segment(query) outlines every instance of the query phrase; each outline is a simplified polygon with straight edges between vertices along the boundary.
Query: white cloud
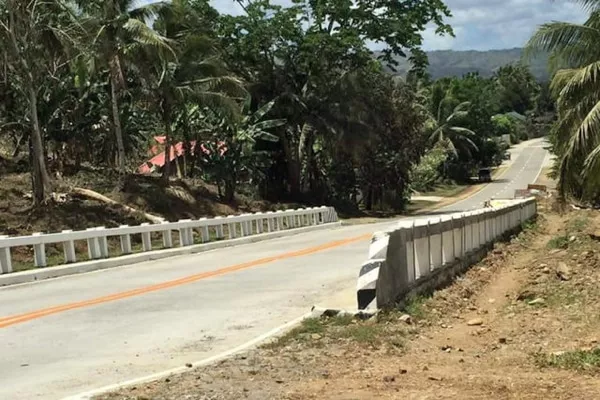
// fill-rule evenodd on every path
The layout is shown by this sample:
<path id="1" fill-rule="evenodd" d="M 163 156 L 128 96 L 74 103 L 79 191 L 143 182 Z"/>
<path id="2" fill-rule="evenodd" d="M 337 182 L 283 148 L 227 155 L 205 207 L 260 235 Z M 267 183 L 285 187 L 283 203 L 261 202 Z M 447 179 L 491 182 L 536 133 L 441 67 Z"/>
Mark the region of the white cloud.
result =
<path id="1" fill-rule="evenodd" d="M 425 48 L 429 50 L 438 49 L 450 49 L 461 50 L 472 49 L 481 50 L 520 47 L 524 45 L 536 28 L 543 23 L 555 20 L 575 22 L 581 22 L 585 20 L 586 14 L 574 1 L 565 0 L 445 0 L 453 15 L 447 22 L 453 27 L 456 37 L 451 39 L 435 37 L 432 27 L 424 33 L 425 40 Z"/>
<path id="2" fill-rule="evenodd" d="M 436 36 L 433 28 L 428 28 L 424 33 L 424 46 L 426 50 L 443 49 L 452 49 L 459 50 L 474 49 L 479 50 L 522 47 L 540 24 L 554 20 L 577 22 L 585 21 L 586 13 L 572 0 L 445 0 L 453 15 L 447 22 L 453 27 L 456 38 Z M 212 5 L 222 13 L 239 14 L 243 12 L 238 3 L 233 0 L 212 0 Z M 290 0 L 273 0 L 273 4 L 290 4 Z"/>

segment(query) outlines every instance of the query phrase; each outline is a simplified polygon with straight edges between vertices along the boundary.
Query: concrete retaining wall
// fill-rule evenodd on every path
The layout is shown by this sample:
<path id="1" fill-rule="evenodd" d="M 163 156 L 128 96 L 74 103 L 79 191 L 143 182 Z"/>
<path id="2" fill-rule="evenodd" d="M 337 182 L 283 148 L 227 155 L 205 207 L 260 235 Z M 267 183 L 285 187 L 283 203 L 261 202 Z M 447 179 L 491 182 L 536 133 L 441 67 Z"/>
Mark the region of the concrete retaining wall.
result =
<path id="1" fill-rule="evenodd" d="M 491 244 L 502 236 L 520 227 L 522 223 L 534 217 L 538 211 L 535 199 L 515 200 L 498 207 L 481 209 L 472 212 L 452 214 L 416 220 L 401 221 L 398 226 L 386 232 L 375 233 L 372 241 L 369 260 L 362 266 L 357 285 L 357 297 L 359 309 L 389 306 L 399 301 L 409 293 L 427 288 L 454 276 L 482 258 Z"/>

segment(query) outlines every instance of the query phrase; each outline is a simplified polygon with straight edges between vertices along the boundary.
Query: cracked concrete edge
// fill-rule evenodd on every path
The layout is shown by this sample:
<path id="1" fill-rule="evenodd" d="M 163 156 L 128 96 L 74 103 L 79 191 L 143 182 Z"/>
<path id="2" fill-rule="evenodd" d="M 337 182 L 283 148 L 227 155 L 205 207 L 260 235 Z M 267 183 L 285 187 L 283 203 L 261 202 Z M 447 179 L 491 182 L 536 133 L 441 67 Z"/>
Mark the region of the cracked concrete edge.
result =
<path id="1" fill-rule="evenodd" d="M 7 286 L 29 283 L 43 280 L 113 268 L 172 257 L 199 253 L 207 251 L 240 245 L 253 243 L 315 231 L 329 229 L 341 226 L 341 222 L 324 224 L 254 235 L 228 240 L 212 242 L 190 246 L 152 251 L 105 259 L 82 262 L 54 267 L 48 267 L 3 275 L 0 275 L 0 288 Z"/>
<path id="2" fill-rule="evenodd" d="M 367 319 L 376 315 L 379 310 L 348 310 L 328 308 L 313 306 L 310 312 L 308 312 L 253 339 L 241 345 L 234 348 L 210 357 L 191 363 L 191 367 L 187 366 L 177 367 L 141 377 L 105 386 L 85 392 L 63 398 L 62 400 L 89 400 L 97 396 L 115 391 L 136 385 L 147 383 L 172 376 L 181 374 L 192 371 L 198 368 L 207 366 L 232 357 L 240 353 L 246 352 L 262 343 L 266 342 L 282 335 L 299 325 L 306 319 L 312 318 L 331 317 L 339 315 L 351 315 L 360 319 Z"/>
<path id="3" fill-rule="evenodd" d="M 63 398 L 63 400 L 89 400 L 96 396 L 106 393 L 116 391 L 128 387 L 154 381 L 175 375 L 179 375 L 197 368 L 203 367 L 231 357 L 237 354 L 248 350 L 266 341 L 282 334 L 290 330 L 301 323 L 304 320 L 315 316 L 314 312 L 311 311 L 295 319 L 277 327 L 268 332 L 253 339 L 239 346 L 216 355 L 191 363 L 191 367 L 186 366 L 178 367 L 166 370 L 149 375 L 121 382 Z"/>

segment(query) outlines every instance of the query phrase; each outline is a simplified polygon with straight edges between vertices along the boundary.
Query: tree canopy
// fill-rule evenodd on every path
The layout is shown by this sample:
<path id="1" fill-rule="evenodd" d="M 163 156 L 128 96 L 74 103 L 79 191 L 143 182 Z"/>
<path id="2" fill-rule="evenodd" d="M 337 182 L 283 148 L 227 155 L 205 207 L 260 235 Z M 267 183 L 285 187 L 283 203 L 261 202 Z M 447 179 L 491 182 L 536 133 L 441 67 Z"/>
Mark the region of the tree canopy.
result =
<path id="1" fill-rule="evenodd" d="M 63 0 L 38 0 L 31 2 L 1 1 L 2 62 L 0 86 L 0 142 L 10 143 L 13 159 L 29 155 L 36 204 L 48 200 L 55 180 L 71 169 L 89 165 L 119 170 L 121 174 L 160 170 L 165 186 L 173 175 L 201 178 L 218 186 L 222 201 L 232 201 L 236 192 L 245 190 L 268 200 L 287 199 L 312 203 L 328 202 L 342 207 L 405 207 L 421 156 L 434 148 L 437 160 L 443 158 L 439 179 L 466 179 L 473 168 L 498 162 L 502 148 L 496 145 L 501 128 L 491 117 L 511 111 L 527 113 L 537 106 L 537 84 L 525 66 L 513 65 L 502 68 L 490 79 L 473 74 L 431 82 L 426 73 L 427 57 L 421 49 L 423 28 L 433 25 L 439 35 L 452 35 L 452 28 L 444 21 L 451 13 L 441 0 L 402 2 L 390 0 L 294 0 L 287 7 L 270 0 L 238 1 L 245 12 L 236 16 L 219 14 L 207 0 L 176 0 L 139 6 L 132 0 L 87 1 Z M 388 74 L 400 57 L 408 56 L 414 68 L 405 80 Z M 159 161 L 149 163 L 149 149 Z M 383 51 L 372 52 L 374 44 Z M 515 126 L 509 133 L 517 137 Z"/>

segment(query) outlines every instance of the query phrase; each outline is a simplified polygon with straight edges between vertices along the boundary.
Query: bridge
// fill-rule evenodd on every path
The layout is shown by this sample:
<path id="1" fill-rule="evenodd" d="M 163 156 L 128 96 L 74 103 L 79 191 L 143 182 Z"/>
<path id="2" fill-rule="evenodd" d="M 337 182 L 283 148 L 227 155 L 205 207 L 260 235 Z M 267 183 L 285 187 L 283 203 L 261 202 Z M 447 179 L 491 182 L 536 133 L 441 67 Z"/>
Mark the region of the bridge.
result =
<path id="1" fill-rule="evenodd" d="M 314 230 L 269 240 L 143 262 L 105 270 L 7 286 L 0 288 L 0 341 L 2 348 L 0 360 L 0 399 L 59 399 L 115 383 L 185 366 L 235 348 L 302 316 L 314 305 L 356 307 L 356 281 L 360 264 L 366 257 L 373 232 L 388 230 L 398 222 L 384 222 L 370 225 L 343 226 Z M 549 156 L 542 140 L 532 140 L 514 149 L 511 163 L 500 177 L 470 197 L 437 211 L 444 213 L 474 210 L 491 198 L 512 197 L 515 190 L 535 181 Z"/>

